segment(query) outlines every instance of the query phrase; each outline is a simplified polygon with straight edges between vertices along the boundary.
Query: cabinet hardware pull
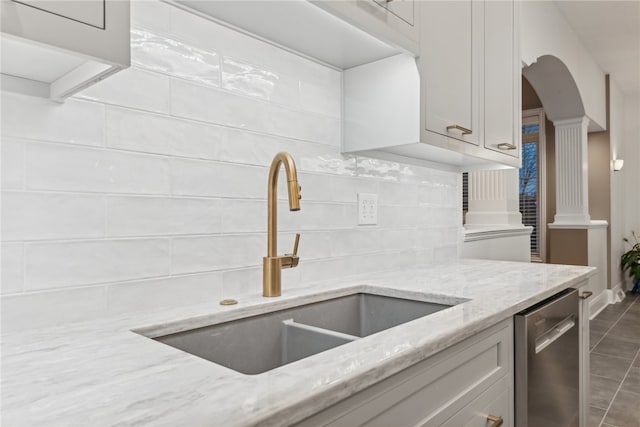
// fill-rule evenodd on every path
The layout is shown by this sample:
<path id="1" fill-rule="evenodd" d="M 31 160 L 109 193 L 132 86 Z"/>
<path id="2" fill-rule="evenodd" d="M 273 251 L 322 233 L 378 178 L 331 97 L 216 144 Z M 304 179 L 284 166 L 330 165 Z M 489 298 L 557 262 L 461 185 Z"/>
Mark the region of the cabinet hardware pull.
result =
<path id="1" fill-rule="evenodd" d="M 454 125 L 447 126 L 446 130 L 449 132 L 453 130 L 461 131 L 462 135 L 472 134 L 472 130 L 469 129 L 456 124 Z"/>
<path id="2" fill-rule="evenodd" d="M 492 423 L 490 427 L 499 427 L 503 425 L 503 418 L 499 416 L 488 415 L 486 420 Z"/>
<path id="3" fill-rule="evenodd" d="M 593 294 L 593 292 L 589 291 L 584 291 L 580 296 L 581 299 L 585 300 L 592 296 Z"/>
<path id="4" fill-rule="evenodd" d="M 496 146 L 501 150 L 514 150 L 517 148 L 516 145 L 509 143 L 501 143 Z"/>

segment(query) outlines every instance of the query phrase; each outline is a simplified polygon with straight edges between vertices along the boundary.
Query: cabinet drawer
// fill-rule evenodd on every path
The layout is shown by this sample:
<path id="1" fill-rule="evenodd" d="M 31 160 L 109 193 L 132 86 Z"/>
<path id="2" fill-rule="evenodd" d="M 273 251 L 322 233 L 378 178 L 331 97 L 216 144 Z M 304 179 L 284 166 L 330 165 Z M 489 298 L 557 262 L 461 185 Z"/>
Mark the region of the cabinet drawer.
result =
<path id="1" fill-rule="evenodd" d="M 511 378 L 512 360 L 512 321 L 508 320 L 433 356 L 301 422 L 301 426 L 314 426 L 321 425 L 350 427 L 363 425 L 370 426 L 438 426 L 467 405 L 502 378 Z"/>
<path id="2" fill-rule="evenodd" d="M 411 25 L 414 25 L 414 14 L 415 16 L 414 7 L 414 0 L 373 0 L 373 1 L 389 11 L 391 13 Z"/>
<path id="3" fill-rule="evenodd" d="M 492 423 L 487 421 L 489 416 L 501 417 L 503 421 L 502 427 L 510 427 L 513 425 L 511 411 L 510 412 L 511 390 L 510 381 L 505 377 L 495 384 L 448 420 L 442 424 L 442 427 L 484 427 L 491 426 Z"/>

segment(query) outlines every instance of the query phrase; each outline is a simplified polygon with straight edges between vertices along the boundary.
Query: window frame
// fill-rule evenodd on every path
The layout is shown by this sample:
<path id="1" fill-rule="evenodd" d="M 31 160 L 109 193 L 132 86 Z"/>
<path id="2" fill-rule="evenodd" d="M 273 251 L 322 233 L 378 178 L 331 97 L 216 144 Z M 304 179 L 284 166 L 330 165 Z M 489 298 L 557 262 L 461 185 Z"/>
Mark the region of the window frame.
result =
<path id="1" fill-rule="evenodd" d="M 537 140 L 538 144 L 538 207 L 537 211 L 538 215 L 537 221 L 538 225 L 537 231 L 538 247 L 539 255 L 531 254 L 531 262 L 546 262 L 547 225 L 546 210 L 547 206 L 546 199 L 546 128 L 546 116 L 543 108 L 537 108 L 522 111 L 521 137 L 522 151 L 524 148 L 525 138 L 522 134 L 522 128 L 525 124 L 527 118 L 534 117 L 538 118 L 539 131 Z"/>

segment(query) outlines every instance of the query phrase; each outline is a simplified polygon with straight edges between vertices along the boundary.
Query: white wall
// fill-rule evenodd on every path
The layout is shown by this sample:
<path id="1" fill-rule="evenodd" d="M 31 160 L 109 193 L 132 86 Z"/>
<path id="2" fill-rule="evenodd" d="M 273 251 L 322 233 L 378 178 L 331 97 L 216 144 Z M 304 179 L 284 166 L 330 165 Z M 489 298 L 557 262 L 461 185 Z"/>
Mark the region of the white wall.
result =
<path id="1" fill-rule="evenodd" d="M 557 57 L 566 65 L 575 81 L 581 95 L 586 115 L 599 126 L 602 131 L 606 126 L 606 99 L 605 76 L 603 72 L 593 59 L 564 18 L 555 3 L 550 1 L 529 0 L 522 2 L 521 10 L 521 54 L 523 62 L 526 66 L 530 65 L 543 55 L 551 55 Z M 591 126 L 589 130 L 598 130 Z"/>
<path id="2" fill-rule="evenodd" d="M 624 190 L 624 172 L 611 172 L 611 220 L 609 225 L 610 229 L 611 242 L 610 281 L 612 289 L 619 285 L 622 279 L 620 267 L 620 257 L 624 251 L 623 238 L 628 232 L 625 225 L 625 207 L 627 199 Z M 625 151 L 624 120 L 624 96 L 618 87 L 613 77 L 610 77 L 609 83 L 610 99 L 609 97 L 610 113 L 609 135 L 610 139 L 610 159 L 623 158 L 623 152 Z"/>
<path id="3" fill-rule="evenodd" d="M 618 173 L 622 182 L 624 202 L 624 223 L 623 236 L 630 238 L 631 230 L 635 230 L 637 236 L 640 232 L 640 192 L 639 188 L 640 182 L 640 94 L 624 96 L 624 128 L 622 150 L 621 158 L 625 160 L 623 169 Z M 628 251 L 629 247 L 625 245 L 623 250 Z M 630 285 L 630 281 L 626 282 Z"/>
<path id="4" fill-rule="evenodd" d="M 284 290 L 316 281 L 355 273 L 405 267 L 456 256 L 461 225 L 459 174 L 340 154 L 341 77 L 340 73 L 162 3 L 132 2 L 132 66 L 61 105 L 44 100 L 11 94 L 2 94 L 2 326 L 4 331 L 96 318 L 123 313 L 218 300 L 237 293 L 261 293 L 261 264 L 266 251 L 266 199 L 268 166 L 278 150 L 290 151 L 297 162 L 303 198 L 300 213 L 285 210 L 286 191 L 281 187 L 279 252 L 291 250 L 294 232 L 301 231 L 300 267 L 284 271 Z M 379 225 L 359 228 L 356 223 L 356 192 L 379 194 Z"/>

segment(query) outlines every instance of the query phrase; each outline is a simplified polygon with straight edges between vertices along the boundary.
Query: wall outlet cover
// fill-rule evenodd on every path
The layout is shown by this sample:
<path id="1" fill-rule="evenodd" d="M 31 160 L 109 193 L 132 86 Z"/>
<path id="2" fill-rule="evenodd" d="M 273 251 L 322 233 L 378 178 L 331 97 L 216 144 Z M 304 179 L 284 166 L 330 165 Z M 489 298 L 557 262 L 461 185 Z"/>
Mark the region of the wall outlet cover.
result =
<path id="1" fill-rule="evenodd" d="M 357 193 L 358 203 L 358 225 L 377 225 L 378 209 L 378 204 L 377 206 L 378 199 L 377 194 L 367 193 Z"/>

